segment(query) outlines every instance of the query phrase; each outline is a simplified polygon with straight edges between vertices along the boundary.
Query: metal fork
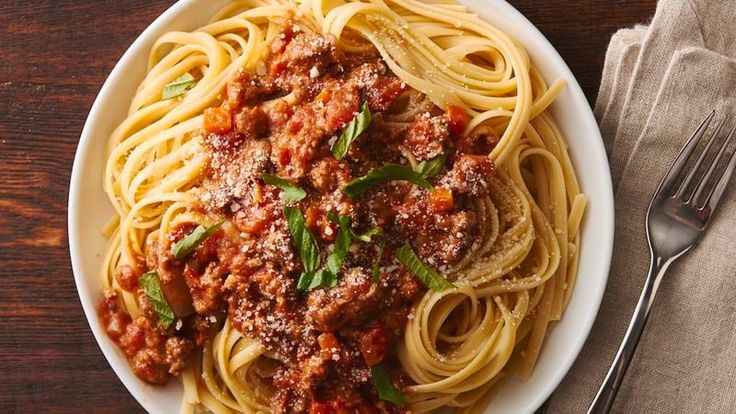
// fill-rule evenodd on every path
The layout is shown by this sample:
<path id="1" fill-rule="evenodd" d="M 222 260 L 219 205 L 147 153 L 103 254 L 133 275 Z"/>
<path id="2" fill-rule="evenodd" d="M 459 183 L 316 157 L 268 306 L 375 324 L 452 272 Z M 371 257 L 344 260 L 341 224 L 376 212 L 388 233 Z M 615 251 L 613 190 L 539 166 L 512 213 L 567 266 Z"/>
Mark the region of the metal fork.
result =
<path id="1" fill-rule="evenodd" d="M 688 162 L 716 114 L 713 110 L 686 143 L 658 187 L 648 208 L 646 224 L 651 257 L 650 269 L 642 292 L 625 335 L 606 377 L 589 409 L 587 414 L 603 414 L 609 412 L 646 324 L 657 290 L 664 275 L 671 264 L 694 246 L 705 231 L 736 167 L 736 151 L 731 155 L 727 165 L 719 177 L 713 177 L 717 170 L 722 167 L 728 147 L 736 132 L 735 126 L 724 139 L 712 160 L 704 165 L 725 123 L 725 118 L 719 124 L 706 142 L 702 151 L 688 168 Z M 705 172 L 699 172 L 703 166 Z"/>

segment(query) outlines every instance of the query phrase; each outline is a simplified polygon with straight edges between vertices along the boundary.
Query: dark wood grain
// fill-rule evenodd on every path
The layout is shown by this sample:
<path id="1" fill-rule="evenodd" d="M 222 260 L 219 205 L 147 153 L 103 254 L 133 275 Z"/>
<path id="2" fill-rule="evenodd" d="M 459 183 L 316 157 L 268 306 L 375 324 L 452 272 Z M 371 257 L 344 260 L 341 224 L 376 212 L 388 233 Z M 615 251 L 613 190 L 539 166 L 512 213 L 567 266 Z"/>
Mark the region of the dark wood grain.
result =
<path id="1" fill-rule="evenodd" d="M 106 363 L 89 330 L 76 293 L 68 255 L 66 216 L 68 185 L 73 156 L 86 115 L 105 77 L 128 46 L 147 25 L 171 4 L 172 0 L 6 0 L 0 3 L 0 183 L 0 365 L 3 375 L 0 385 L 0 411 L 57 413 L 80 412 L 111 413 L 134 413 L 143 411 L 127 392 Z M 542 30 L 566 60 L 581 83 L 589 100 L 595 97 L 608 38 L 616 29 L 646 21 L 654 12 L 655 0 L 514 0 L 513 4 Z"/>

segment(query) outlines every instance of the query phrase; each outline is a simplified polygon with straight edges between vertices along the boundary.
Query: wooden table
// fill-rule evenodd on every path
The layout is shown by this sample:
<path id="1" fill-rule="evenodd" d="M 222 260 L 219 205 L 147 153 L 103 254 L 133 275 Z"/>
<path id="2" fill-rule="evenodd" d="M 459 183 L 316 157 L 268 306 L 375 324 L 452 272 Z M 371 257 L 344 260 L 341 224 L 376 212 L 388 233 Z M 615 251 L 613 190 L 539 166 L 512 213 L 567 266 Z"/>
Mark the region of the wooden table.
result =
<path id="1" fill-rule="evenodd" d="M 68 186 L 74 152 L 88 111 L 102 83 L 120 56 L 144 28 L 171 4 L 172 0 L 5 0 L 0 6 L 0 166 L 0 291 L 0 412 L 85 413 L 135 413 L 144 411 L 127 392 L 108 365 L 91 335 L 76 293 L 67 248 L 66 210 Z M 590 101 L 594 100 L 608 40 L 615 29 L 647 21 L 654 12 L 656 0 L 513 0 L 513 4 L 544 32 L 572 68 Z"/>

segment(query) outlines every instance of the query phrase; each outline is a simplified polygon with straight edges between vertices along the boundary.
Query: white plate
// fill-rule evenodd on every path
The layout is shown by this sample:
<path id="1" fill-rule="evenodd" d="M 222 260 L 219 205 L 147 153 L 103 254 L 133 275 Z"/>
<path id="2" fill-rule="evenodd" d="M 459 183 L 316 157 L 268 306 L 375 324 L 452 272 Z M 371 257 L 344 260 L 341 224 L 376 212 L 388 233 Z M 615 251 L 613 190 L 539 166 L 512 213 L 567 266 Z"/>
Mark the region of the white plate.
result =
<path id="1" fill-rule="evenodd" d="M 569 85 L 550 109 L 569 141 L 571 155 L 583 190 L 590 200 L 583 225 L 579 278 L 564 318 L 555 326 L 547 340 L 532 378 L 525 382 L 515 379 L 508 381 L 496 395 L 487 409 L 488 413 L 531 413 L 539 407 L 557 386 L 572 364 L 583 344 L 595 318 L 606 284 L 613 243 L 613 198 L 608 163 L 596 123 L 582 90 L 567 66 L 553 47 L 525 17 L 503 0 L 462 0 L 465 4 L 502 30 L 513 36 L 526 47 L 534 63 L 548 83 L 558 78 L 564 78 Z M 114 213 L 103 191 L 102 178 L 105 142 L 115 127 L 123 120 L 135 90 L 145 74 L 148 53 L 155 40 L 164 33 L 173 30 L 192 30 L 203 25 L 227 0 L 182 0 L 175 4 L 146 29 L 122 57 L 103 86 L 88 116 L 75 157 L 69 193 L 69 240 L 72 264 L 79 296 L 94 336 L 112 368 L 130 392 L 144 408 L 153 413 L 177 412 L 181 401 L 182 388 L 177 381 L 171 381 L 167 387 L 155 387 L 144 383 L 133 374 L 123 354 L 105 334 L 97 316 L 96 307 L 101 294 L 98 272 L 106 241 L 99 231 Z"/>

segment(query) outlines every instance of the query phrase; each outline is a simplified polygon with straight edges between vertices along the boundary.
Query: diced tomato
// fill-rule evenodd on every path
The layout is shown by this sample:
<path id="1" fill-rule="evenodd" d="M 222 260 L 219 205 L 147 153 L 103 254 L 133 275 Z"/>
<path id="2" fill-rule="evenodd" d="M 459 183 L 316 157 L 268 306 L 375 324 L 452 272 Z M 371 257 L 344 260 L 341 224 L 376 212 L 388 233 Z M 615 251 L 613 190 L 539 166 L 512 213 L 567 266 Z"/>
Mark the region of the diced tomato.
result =
<path id="1" fill-rule="evenodd" d="M 385 331 L 380 325 L 361 332 L 359 348 L 362 355 L 367 365 L 372 366 L 378 364 L 383 360 L 388 349 L 388 342 Z"/>
<path id="2" fill-rule="evenodd" d="M 446 116 L 448 120 L 448 125 L 450 132 L 453 136 L 461 136 L 465 130 L 467 126 L 468 122 L 468 116 L 464 109 L 454 105 L 449 105 L 446 112 Z"/>
<path id="3" fill-rule="evenodd" d="M 430 193 L 429 200 L 430 209 L 435 213 L 439 213 L 451 210 L 454 208 L 453 192 L 449 188 L 439 187 L 434 190 Z"/>
<path id="4" fill-rule="evenodd" d="M 298 133 L 303 128 L 305 123 L 304 119 L 305 115 L 304 111 L 298 111 L 294 113 L 294 114 L 287 125 L 288 131 L 289 133 L 294 134 Z"/>
<path id="5" fill-rule="evenodd" d="M 269 75 L 273 78 L 277 77 L 282 74 L 285 70 L 287 66 L 288 65 L 284 62 L 276 62 L 270 65 Z"/>
<path id="6" fill-rule="evenodd" d="M 372 111 L 382 112 L 390 108 L 391 104 L 403 93 L 410 89 L 401 79 L 390 77 L 376 77 L 367 89 L 366 96 L 370 107 Z"/>
<path id="7" fill-rule="evenodd" d="M 290 164 L 291 160 L 291 153 L 288 148 L 280 148 L 279 152 L 278 153 L 278 158 L 279 166 L 283 168 Z"/>
<path id="8" fill-rule="evenodd" d="M 207 132 L 218 134 L 223 134 L 231 131 L 233 126 L 230 112 L 227 108 L 219 107 L 217 108 L 209 108 L 204 111 L 204 127 Z"/>

